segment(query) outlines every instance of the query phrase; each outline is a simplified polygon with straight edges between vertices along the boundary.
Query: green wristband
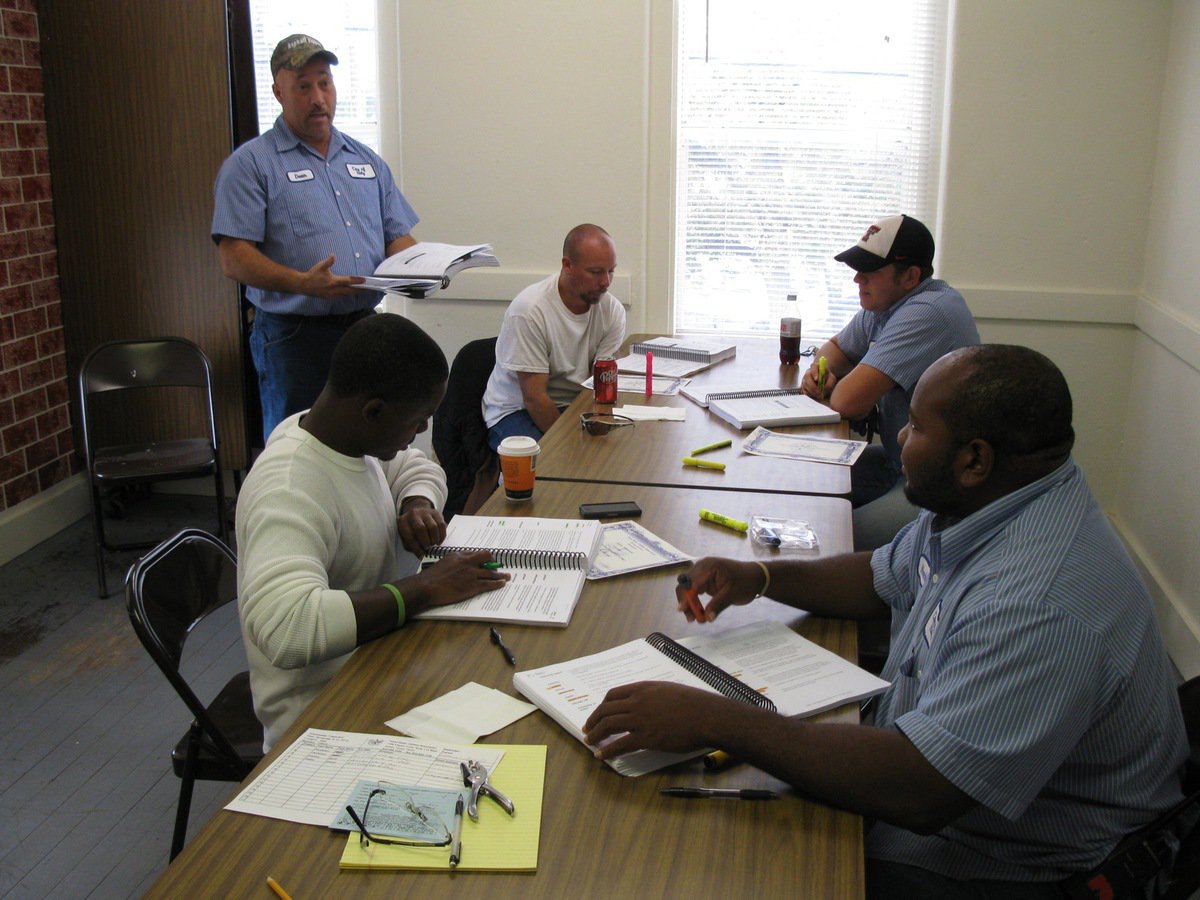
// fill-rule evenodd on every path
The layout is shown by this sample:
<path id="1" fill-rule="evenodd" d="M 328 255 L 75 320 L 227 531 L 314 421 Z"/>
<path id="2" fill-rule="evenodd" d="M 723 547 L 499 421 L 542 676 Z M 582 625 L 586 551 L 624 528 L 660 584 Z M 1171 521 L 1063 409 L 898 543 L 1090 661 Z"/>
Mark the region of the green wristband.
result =
<path id="1" fill-rule="evenodd" d="M 397 628 L 401 627 L 405 624 L 406 618 L 406 613 L 405 602 L 401 592 L 394 584 L 389 583 L 385 583 L 380 586 L 390 592 L 394 597 L 396 601 L 398 609 L 398 615 Z"/>

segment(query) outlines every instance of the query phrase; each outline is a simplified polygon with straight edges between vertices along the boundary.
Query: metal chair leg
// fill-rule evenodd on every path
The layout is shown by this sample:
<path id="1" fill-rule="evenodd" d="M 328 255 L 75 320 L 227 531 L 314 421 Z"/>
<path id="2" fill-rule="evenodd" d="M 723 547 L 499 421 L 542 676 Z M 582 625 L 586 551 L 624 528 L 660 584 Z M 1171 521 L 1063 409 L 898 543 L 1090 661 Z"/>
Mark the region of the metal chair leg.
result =
<path id="1" fill-rule="evenodd" d="M 195 768 L 199 751 L 200 737 L 198 727 L 194 723 L 189 732 L 188 747 L 181 779 L 180 792 L 169 858 L 170 862 L 182 851 L 185 842 L 195 779 Z"/>

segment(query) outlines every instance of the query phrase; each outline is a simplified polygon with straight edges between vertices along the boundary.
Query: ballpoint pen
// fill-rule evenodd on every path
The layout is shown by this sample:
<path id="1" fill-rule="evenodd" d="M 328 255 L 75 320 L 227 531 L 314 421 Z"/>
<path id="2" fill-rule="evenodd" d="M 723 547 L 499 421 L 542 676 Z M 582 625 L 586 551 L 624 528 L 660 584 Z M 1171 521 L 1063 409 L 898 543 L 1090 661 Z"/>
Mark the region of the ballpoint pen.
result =
<path id="1" fill-rule="evenodd" d="M 461 858 L 461 835 L 464 807 L 463 795 L 459 794 L 455 808 L 455 815 L 449 864 L 452 869 L 457 867 Z"/>
<path id="2" fill-rule="evenodd" d="M 671 797 L 689 799 L 729 799 L 752 800 L 769 800 L 778 798 L 778 794 L 774 791 L 762 789 L 728 789 L 693 787 L 671 787 L 660 790 L 660 794 Z"/>
<path id="3" fill-rule="evenodd" d="M 491 642 L 500 648 L 501 651 L 509 664 L 515 667 L 516 663 L 514 655 L 504 642 L 498 630 L 494 627 L 490 627 L 489 631 Z"/>

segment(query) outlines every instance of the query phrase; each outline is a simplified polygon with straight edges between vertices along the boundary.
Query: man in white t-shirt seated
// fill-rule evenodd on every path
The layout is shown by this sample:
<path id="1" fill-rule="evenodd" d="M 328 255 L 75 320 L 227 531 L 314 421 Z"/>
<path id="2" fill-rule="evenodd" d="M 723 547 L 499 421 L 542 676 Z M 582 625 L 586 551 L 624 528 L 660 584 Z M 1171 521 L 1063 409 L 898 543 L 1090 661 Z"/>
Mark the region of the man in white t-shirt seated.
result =
<path id="1" fill-rule="evenodd" d="M 583 224 L 571 229 L 564 242 L 560 272 L 520 291 L 505 313 L 496 347 L 496 362 L 482 401 L 489 445 L 494 451 L 505 437 L 524 434 L 539 440 L 591 376 L 595 358 L 616 355 L 625 337 L 625 310 L 608 289 L 616 266 L 616 246 L 608 233 L 597 225 Z"/>

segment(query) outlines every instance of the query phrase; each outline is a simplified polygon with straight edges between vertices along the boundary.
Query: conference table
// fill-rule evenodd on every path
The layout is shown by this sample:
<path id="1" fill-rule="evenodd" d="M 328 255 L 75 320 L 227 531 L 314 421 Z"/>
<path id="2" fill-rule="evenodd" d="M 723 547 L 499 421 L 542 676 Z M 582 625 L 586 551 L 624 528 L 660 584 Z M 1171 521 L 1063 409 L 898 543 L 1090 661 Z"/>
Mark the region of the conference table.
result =
<path id="1" fill-rule="evenodd" d="M 740 451 L 742 441 L 749 435 L 680 394 L 672 396 L 620 392 L 616 406 L 596 406 L 591 390 L 582 391 L 541 440 L 542 452 L 537 461 L 537 476 L 543 479 L 617 482 L 688 488 L 845 496 L 850 490 L 849 467 L 759 456 Z M 736 338 L 737 355 L 691 376 L 690 388 L 699 391 L 786 388 L 796 387 L 808 364 L 803 357 L 799 366 L 782 366 L 778 360 L 778 342 L 752 338 Z M 634 425 L 615 428 L 605 435 L 590 435 L 578 425 L 581 412 L 617 410 L 625 404 L 683 408 L 685 421 L 641 421 Z M 727 463 L 724 471 L 682 465 L 682 460 L 693 450 L 723 439 L 732 439 L 733 446 L 705 455 L 705 459 Z M 845 439 L 849 428 L 844 420 L 834 424 L 776 427 L 772 431 Z"/>
<path id="2" fill-rule="evenodd" d="M 146 896 L 270 897 L 266 876 L 276 878 L 294 897 L 426 897 L 444 892 L 467 898 L 786 896 L 861 897 L 864 889 L 861 818 L 805 799 L 769 774 L 743 764 L 712 773 L 697 758 L 638 778 L 621 777 L 539 710 L 479 740 L 485 744 L 539 744 L 547 747 L 538 865 L 536 872 L 349 871 L 338 868 L 347 837 L 320 827 L 221 810 L 195 835 Z M 490 641 L 486 622 L 419 621 L 360 648 L 246 781 L 253 779 L 308 728 L 393 735 L 383 722 L 472 681 L 519 696 L 512 686 L 513 673 L 583 656 L 660 631 L 676 639 L 706 629 L 728 629 L 767 618 L 779 621 L 849 660 L 857 658 L 856 634 L 852 623 L 813 617 L 765 598 L 726 610 L 714 624 L 689 623 L 676 608 L 674 589 L 679 564 L 586 583 L 567 628 L 509 624 L 498 626 L 517 660 L 514 669 Z M 575 518 L 580 503 L 633 500 L 643 509 L 639 524 L 686 553 L 763 560 L 793 555 L 816 557 L 851 550 L 850 502 L 836 496 L 608 481 L 567 481 L 539 477 L 531 501 L 510 503 L 498 489 L 478 513 L 482 515 Z M 809 551 L 781 551 L 758 544 L 744 534 L 698 519 L 700 506 L 746 521 L 756 515 L 805 520 L 818 535 L 819 548 Z M 681 785 L 771 789 L 781 795 L 774 801 L 683 800 L 661 796 L 660 788 Z M 815 719 L 857 722 L 857 705 L 848 704 Z M 604 473 L 625 463 L 615 452 L 605 462 Z"/>

